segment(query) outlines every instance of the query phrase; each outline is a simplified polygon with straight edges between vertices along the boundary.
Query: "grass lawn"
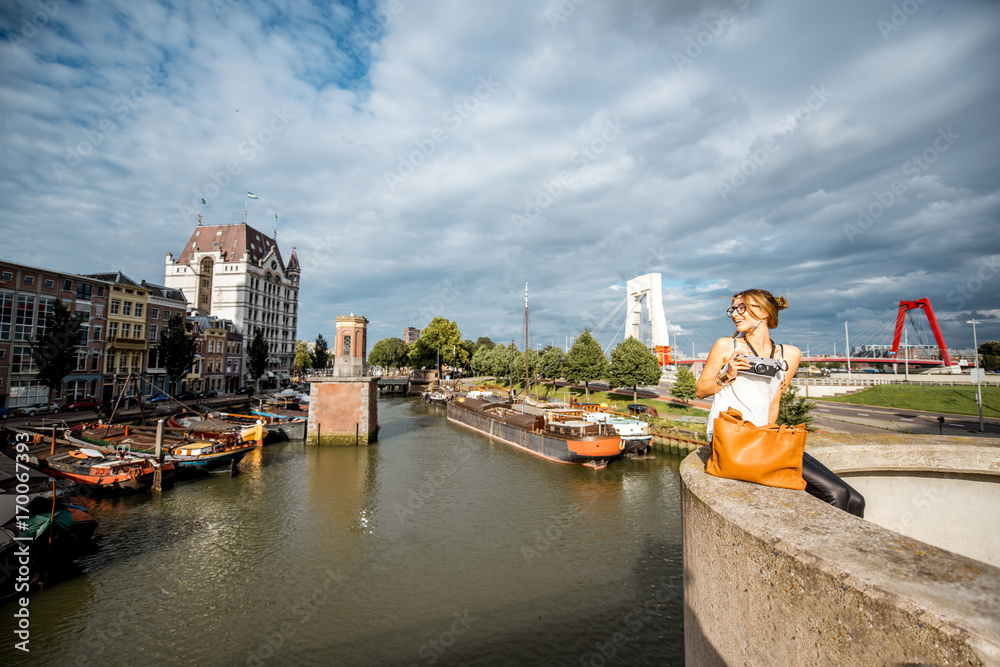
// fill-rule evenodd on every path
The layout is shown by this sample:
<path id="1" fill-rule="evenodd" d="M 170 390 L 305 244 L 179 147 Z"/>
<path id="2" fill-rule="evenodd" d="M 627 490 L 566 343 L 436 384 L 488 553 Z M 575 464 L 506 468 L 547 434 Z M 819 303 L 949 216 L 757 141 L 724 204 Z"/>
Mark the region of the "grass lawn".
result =
<path id="1" fill-rule="evenodd" d="M 857 393 L 846 396 L 825 398 L 821 400 L 855 404 L 860 404 L 905 409 L 978 416 L 978 408 L 975 398 L 976 386 L 958 386 L 876 385 Z M 1000 388 L 983 386 L 983 416 L 1000 417 Z"/>

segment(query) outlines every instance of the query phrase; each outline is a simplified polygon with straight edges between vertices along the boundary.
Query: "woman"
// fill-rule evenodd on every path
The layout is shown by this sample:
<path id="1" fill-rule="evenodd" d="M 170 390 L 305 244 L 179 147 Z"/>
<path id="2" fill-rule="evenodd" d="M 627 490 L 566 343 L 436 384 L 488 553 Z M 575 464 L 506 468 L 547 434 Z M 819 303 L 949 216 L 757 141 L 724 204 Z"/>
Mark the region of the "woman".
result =
<path id="1" fill-rule="evenodd" d="M 740 411 L 744 419 L 758 426 L 776 423 L 782 394 L 787 388 L 799 365 L 801 351 L 794 346 L 775 344 L 768 333 L 778 326 L 778 312 L 788 307 L 787 300 L 760 289 L 752 289 L 735 294 L 728 312 L 736 327 L 736 333 L 731 337 L 717 339 L 695 387 L 698 398 L 714 397 L 708 424 L 708 436 L 711 441 L 714 419 L 732 406 Z M 820 499 L 862 518 L 865 501 L 860 494 L 806 452 L 803 458 L 802 474 L 807 484 L 806 491 Z M 768 358 L 766 365 L 776 364 L 778 371 L 772 375 L 755 373 L 747 356 Z"/>

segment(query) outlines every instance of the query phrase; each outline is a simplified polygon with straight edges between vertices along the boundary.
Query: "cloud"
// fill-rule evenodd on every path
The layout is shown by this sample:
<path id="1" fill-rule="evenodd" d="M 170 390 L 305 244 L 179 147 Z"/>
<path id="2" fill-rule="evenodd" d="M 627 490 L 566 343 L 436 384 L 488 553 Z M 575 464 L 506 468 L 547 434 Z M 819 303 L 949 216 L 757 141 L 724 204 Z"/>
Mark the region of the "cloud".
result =
<path id="1" fill-rule="evenodd" d="M 878 24 L 892 8 L 863 3 L 587 1 L 553 22 L 557 3 L 483 2 L 467 5 L 429 1 L 317 5 L 296 0 L 273 8 L 249 2 L 55 2 L 42 23 L 35 2 L 8 3 L 0 11 L 0 137 L 5 159 L 0 164 L 0 253 L 5 259 L 84 272 L 120 268 L 137 278 L 162 282 L 164 254 L 177 251 L 190 235 L 200 197 L 207 224 L 239 223 L 246 190 L 261 197 L 248 206 L 248 222 L 270 232 L 275 211 L 283 256 L 295 245 L 304 268 L 298 338 L 331 333 L 335 316 L 353 311 L 371 319 L 373 342 L 440 315 L 457 321 L 465 337 L 519 338 L 524 282 L 531 282 L 532 330 L 538 340 L 562 340 L 603 322 L 611 338 L 625 317 L 607 291 L 644 272 L 662 272 L 668 319 L 702 351 L 731 330 L 720 298 L 754 285 L 788 297 L 792 307 L 781 315 L 781 340 L 831 348 L 857 309 L 891 314 L 900 300 L 929 297 L 942 320 L 996 309 L 997 280 L 977 277 L 998 253 L 998 85 L 989 63 L 998 60 L 1000 11 L 989 1 L 922 7 L 885 40 Z M 1000 338 L 992 317 L 978 330 L 980 340 Z M 957 326 L 952 345 L 971 346 L 971 333 Z M 950 127 L 953 139 L 943 151 L 939 133 Z"/>

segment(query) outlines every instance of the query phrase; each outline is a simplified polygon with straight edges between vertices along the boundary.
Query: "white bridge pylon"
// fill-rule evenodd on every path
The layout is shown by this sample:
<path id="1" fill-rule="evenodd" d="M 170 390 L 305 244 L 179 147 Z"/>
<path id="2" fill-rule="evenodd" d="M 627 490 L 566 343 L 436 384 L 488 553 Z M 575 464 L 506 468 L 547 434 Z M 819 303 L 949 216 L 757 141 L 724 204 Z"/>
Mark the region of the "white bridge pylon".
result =
<path id="1" fill-rule="evenodd" d="M 625 328 L 625 337 L 631 336 L 651 347 L 662 346 L 669 346 L 669 334 L 662 299 L 661 273 L 649 273 L 627 281 L 627 306 Z"/>

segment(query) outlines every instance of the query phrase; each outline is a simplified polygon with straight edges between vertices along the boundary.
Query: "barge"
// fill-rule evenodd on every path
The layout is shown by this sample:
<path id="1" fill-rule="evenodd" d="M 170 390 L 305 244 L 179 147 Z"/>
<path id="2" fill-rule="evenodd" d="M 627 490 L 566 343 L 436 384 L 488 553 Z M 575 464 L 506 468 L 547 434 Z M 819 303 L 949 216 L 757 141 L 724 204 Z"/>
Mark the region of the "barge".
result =
<path id="1" fill-rule="evenodd" d="M 511 404 L 466 397 L 458 397 L 447 403 L 447 419 L 505 443 L 555 462 L 603 467 L 610 461 L 621 458 L 623 454 L 623 440 L 610 424 L 589 422 L 581 419 L 561 419 L 557 411 L 547 411 L 544 415 L 516 411 Z"/>

